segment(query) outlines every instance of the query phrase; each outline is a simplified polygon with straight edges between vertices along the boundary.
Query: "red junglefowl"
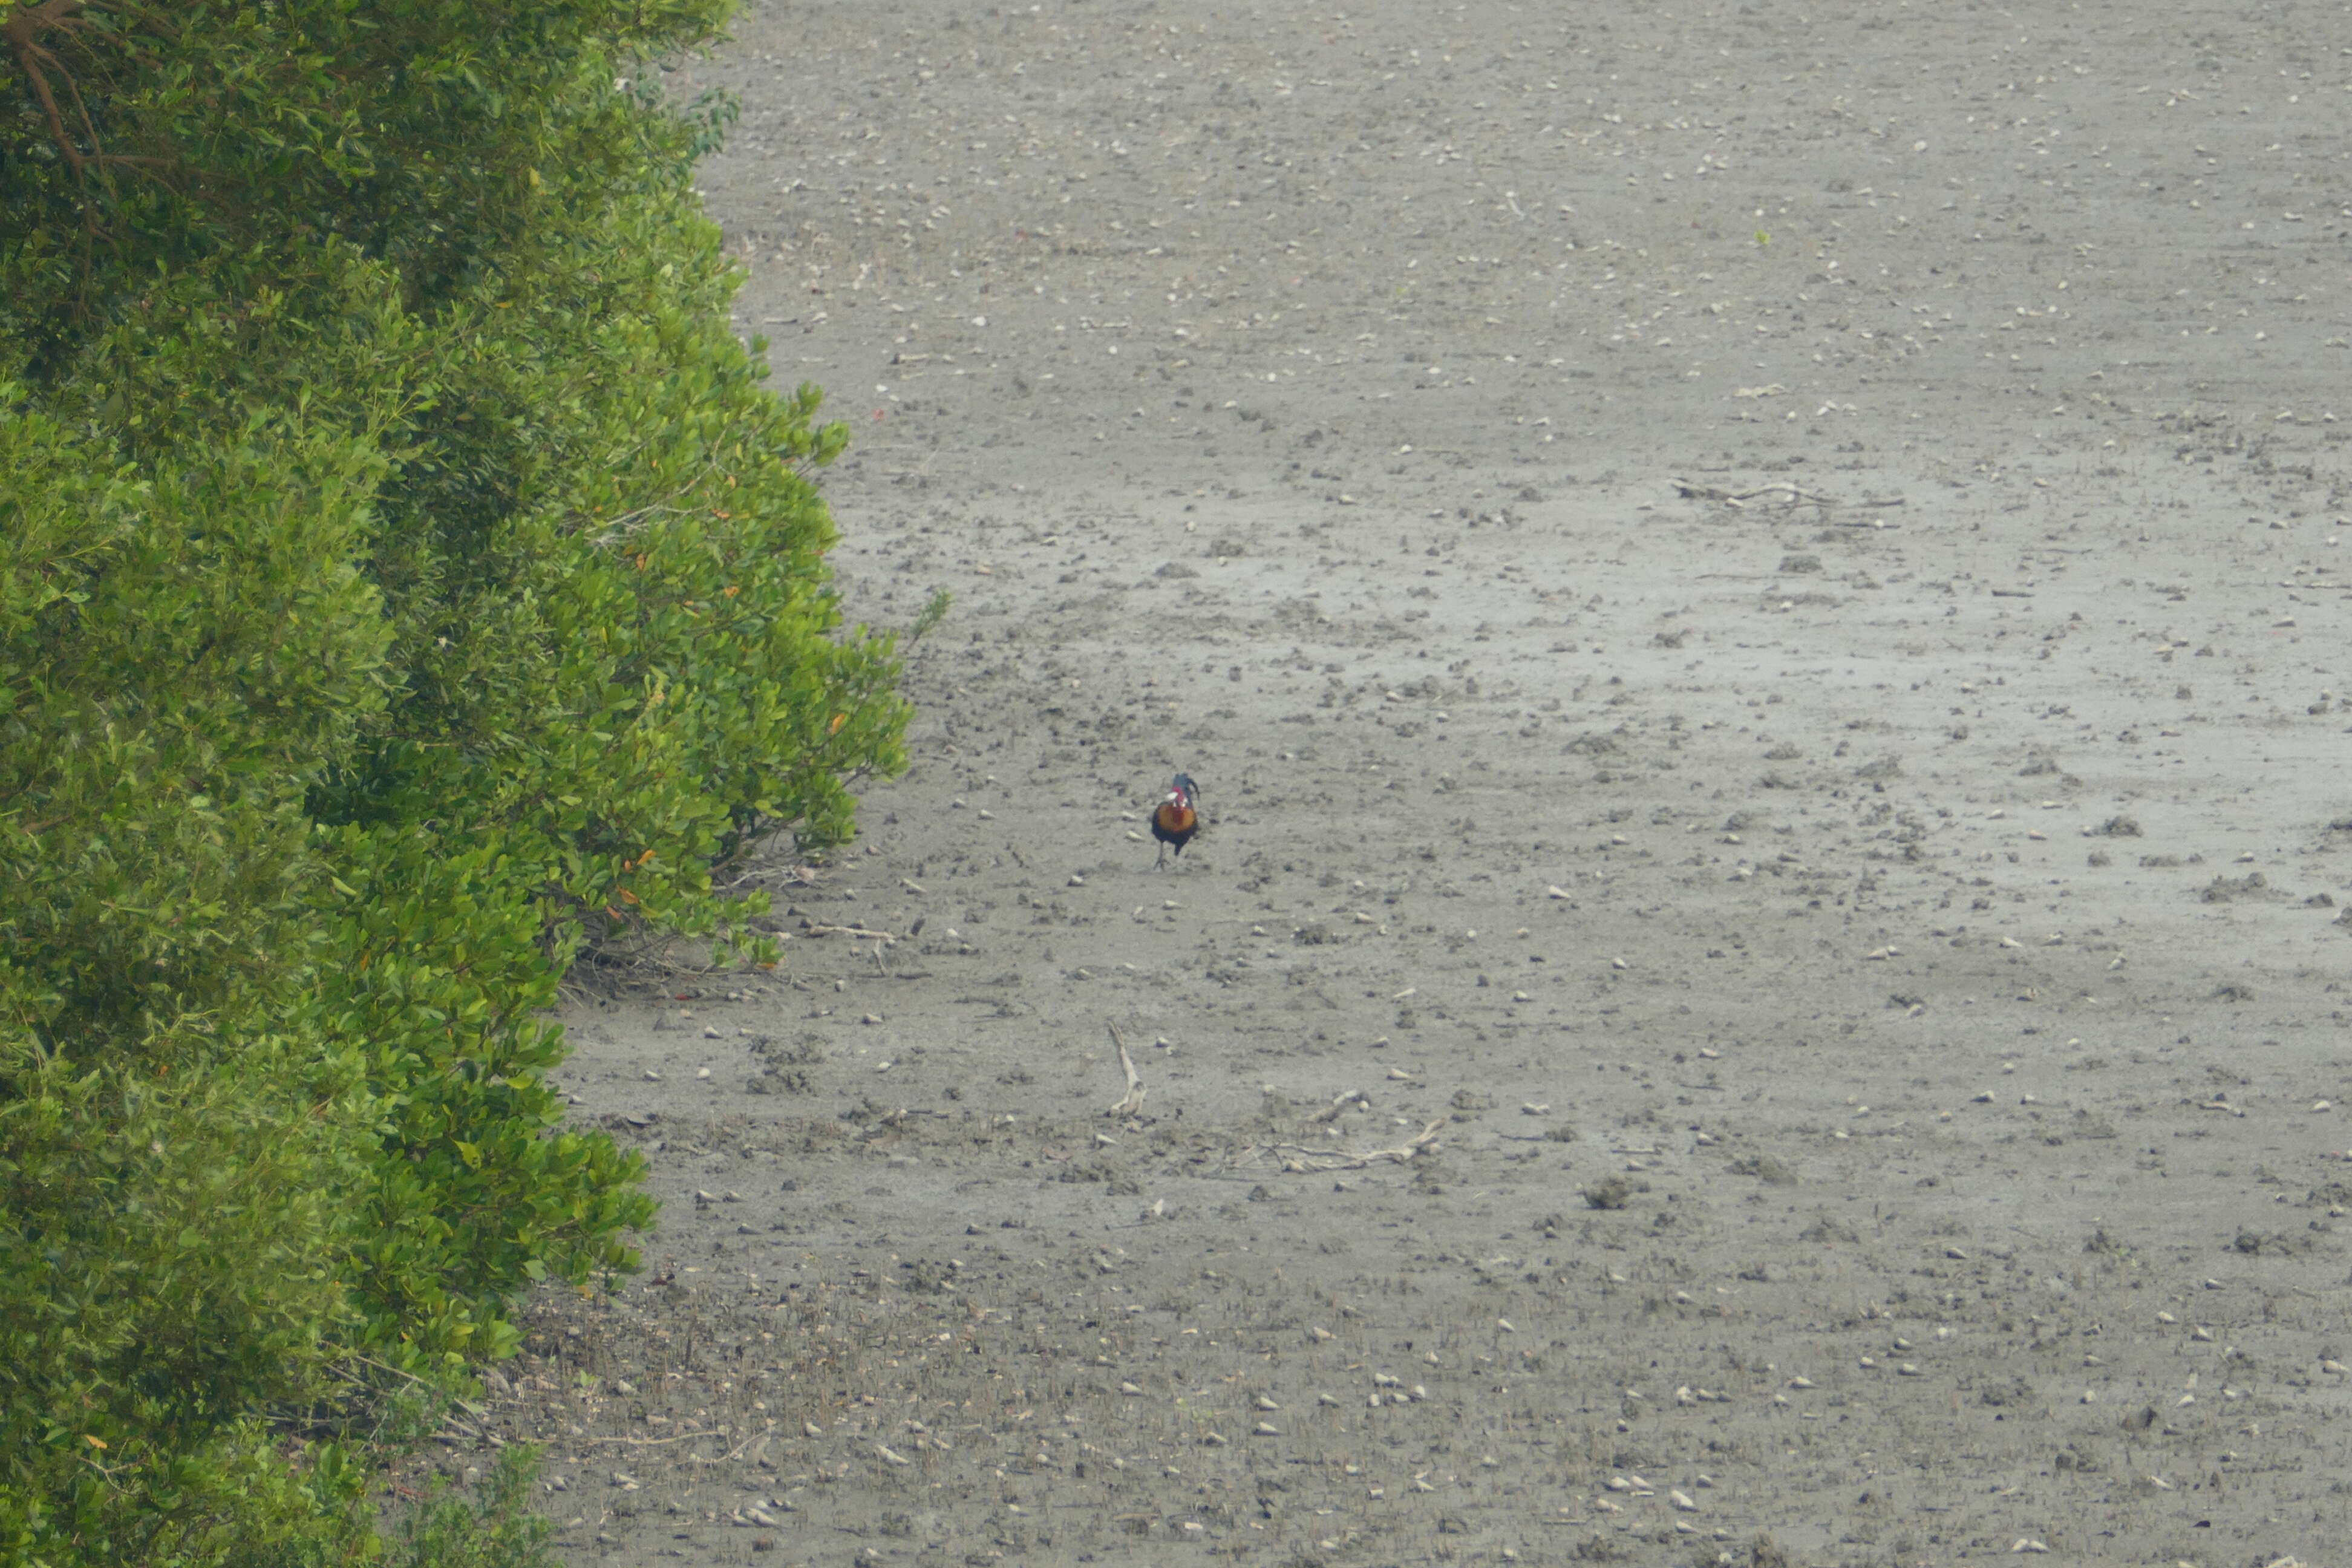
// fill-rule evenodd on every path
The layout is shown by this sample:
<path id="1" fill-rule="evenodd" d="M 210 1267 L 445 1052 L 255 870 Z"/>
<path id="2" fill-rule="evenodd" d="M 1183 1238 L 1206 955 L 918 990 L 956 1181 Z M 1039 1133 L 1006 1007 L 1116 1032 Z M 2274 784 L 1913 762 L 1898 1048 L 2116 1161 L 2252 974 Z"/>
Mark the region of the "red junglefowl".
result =
<path id="1" fill-rule="evenodd" d="M 1160 868 L 1169 861 L 1171 847 L 1177 857 L 1200 829 L 1201 822 L 1197 809 L 1197 786 L 1188 773 L 1176 774 L 1166 795 L 1151 816 L 1151 832 L 1161 847 L 1154 869 Z"/>

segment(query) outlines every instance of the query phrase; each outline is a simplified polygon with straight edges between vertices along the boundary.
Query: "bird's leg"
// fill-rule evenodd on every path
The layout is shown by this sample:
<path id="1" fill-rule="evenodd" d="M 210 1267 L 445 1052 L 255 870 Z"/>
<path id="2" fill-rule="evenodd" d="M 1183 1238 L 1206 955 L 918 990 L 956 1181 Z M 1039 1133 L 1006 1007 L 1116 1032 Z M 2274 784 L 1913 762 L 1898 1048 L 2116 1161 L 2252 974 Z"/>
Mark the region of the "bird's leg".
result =
<path id="1" fill-rule="evenodd" d="M 1159 844 L 1158 858 L 1155 862 L 1155 870 L 1163 869 L 1167 861 L 1168 850 L 1167 844 L 1163 841 Z"/>

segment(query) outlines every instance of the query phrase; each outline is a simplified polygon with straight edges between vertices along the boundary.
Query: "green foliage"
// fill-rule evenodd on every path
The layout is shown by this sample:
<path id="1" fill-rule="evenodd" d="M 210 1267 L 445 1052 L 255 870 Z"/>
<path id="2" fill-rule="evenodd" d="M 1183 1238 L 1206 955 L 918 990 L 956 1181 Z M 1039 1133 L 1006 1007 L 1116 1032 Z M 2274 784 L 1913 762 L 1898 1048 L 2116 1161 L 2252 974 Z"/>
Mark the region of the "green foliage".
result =
<path id="1" fill-rule="evenodd" d="M 908 630 L 907 640 L 910 646 L 934 630 L 944 622 L 951 607 L 953 596 L 950 590 L 941 587 L 934 592 Z"/>
<path id="2" fill-rule="evenodd" d="M 688 184 L 727 106 L 673 111 L 635 88 L 648 54 L 709 36 L 722 0 L 572 0 L 489 10 L 436 0 L 291 0 L 276 6 L 0 0 L 0 1562 L 327 1562 L 372 1550 L 360 1507 L 367 1459 L 348 1373 L 365 1360 L 437 1383 L 514 1346 L 504 1306 L 520 1289 L 633 1265 L 627 1235 L 652 1221 L 638 1160 L 599 1134 L 568 1131 L 544 1075 L 564 1048 L 545 1014 L 566 966 L 596 944 L 686 935 L 745 963 L 775 956 L 712 889 L 711 866 L 778 828 L 821 844 L 850 836 L 856 779 L 903 763 L 894 641 L 842 626 L 824 562 L 835 533 L 810 475 L 842 448 L 811 387 L 780 399 L 727 322 L 736 279 Z"/>
<path id="3" fill-rule="evenodd" d="M 436 1477 L 431 1491 L 406 1515 L 392 1540 L 385 1568 L 557 1568 L 557 1561 L 546 1545 L 554 1529 L 546 1520 L 528 1512 L 531 1489 L 540 1469 L 537 1451 L 514 1446 L 500 1451 L 492 1469 L 483 1477 L 470 1499 L 450 1496 L 446 1482 Z"/>

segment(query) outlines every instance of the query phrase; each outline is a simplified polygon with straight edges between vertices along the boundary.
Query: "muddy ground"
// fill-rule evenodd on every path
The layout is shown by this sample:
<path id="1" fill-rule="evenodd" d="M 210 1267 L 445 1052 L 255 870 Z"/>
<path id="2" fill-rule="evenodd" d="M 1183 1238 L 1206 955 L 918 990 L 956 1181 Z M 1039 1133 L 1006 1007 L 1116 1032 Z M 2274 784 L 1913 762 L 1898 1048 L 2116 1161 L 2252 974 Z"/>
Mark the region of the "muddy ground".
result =
<path id="1" fill-rule="evenodd" d="M 981 6 L 873 0 L 753 9 L 728 49 L 672 79 L 740 94 L 745 114 L 704 180 L 781 381 L 821 383 L 856 443 L 827 479 L 852 615 L 901 626 L 942 585 L 955 609 L 911 658 L 914 767 L 866 795 L 862 841 L 820 864 L 767 863 L 789 956 L 772 979 L 668 976 L 572 1009 L 577 1112 L 647 1150 L 666 1211 L 644 1275 L 609 1301 L 544 1300 L 489 1431 L 550 1441 L 549 1503 L 569 1563 L 1935 1564 L 2044 1552 L 2068 1564 L 2342 1563 L 2352 1529 L 2346 1247 L 2352 805 L 2345 706 L 2352 65 L 2339 12 L 2318 5 L 1335 5 L 1272 17 L 1181 0 Z M 1160 873 L 1144 814 L 1177 769 L 1199 779 L 1209 829 Z"/>

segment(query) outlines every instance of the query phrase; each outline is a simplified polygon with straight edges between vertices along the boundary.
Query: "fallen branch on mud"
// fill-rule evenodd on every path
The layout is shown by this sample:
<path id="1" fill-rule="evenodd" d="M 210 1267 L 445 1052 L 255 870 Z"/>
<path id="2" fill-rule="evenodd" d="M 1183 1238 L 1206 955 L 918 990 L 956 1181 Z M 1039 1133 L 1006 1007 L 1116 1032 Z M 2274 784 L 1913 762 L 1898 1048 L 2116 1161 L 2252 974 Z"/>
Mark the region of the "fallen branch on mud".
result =
<path id="1" fill-rule="evenodd" d="M 1123 1119 L 1138 1116 L 1143 1109 L 1146 1095 L 1137 1068 L 1116 1025 L 1110 1025 L 1108 1029 L 1115 1044 L 1127 1081 L 1127 1093 L 1107 1110 L 1104 1114 Z"/>
<path id="2" fill-rule="evenodd" d="M 1839 504 L 1834 499 L 1820 495 L 1784 482 L 1778 482 L 1738 491 L 1680 479 L 1669 480 L 1676 490 L 1685 498 L 1714 500 L 1737 508 L 1743 508 L 1746 502 L 1769 495 L 1782 495 L 1793 501 L 1804 501 L 1824 506 Z"/>
<path id="3" fill-rule="evenodd" d="M 1364 1151 L 1318 1148 L 1283 1142 L 1249 1150 L 1238 1164 L 1269 1153 L 1276 1158 L 1284 1173 L 1303 1173 L 1360 1169 L 1382 1163 L 1408 1163 L 1419 1153 L 1431 1150 L 1446 1121 L 1443 1118 L 1429 1121 L 1419 1133 L 1401 1146 Z"/>
<path id="4" fill-rule="evenodd" d="M 1738 510 L 1744 510 L 1747 502 L 1769 496 L 1784 497 L 1790 504 L 1804 503 L 1825 509 L 1850 505 L 1868 509 L 1884 509 L 1906 505 L 1906 498 L 1868 499 L 1850 503 L 1784 482 L 1776 482 L 1738 491 L 1677 478 L 1669 481 L 1678 493 L 1687 499 L 1717 501 Z M 1847 526 L 1882 529 L 1889 525 L 1874 520 L 1843 524 Z"/>
<path id="5" fill-rule="evenodd" d="M 877 930 L 849 926 L 809 924 L 803 928 L 807 934 L 814 936 L 839 934 L 859 939 L 871 940 L 893 944 L 902 939 L 897 934 Z"/>

